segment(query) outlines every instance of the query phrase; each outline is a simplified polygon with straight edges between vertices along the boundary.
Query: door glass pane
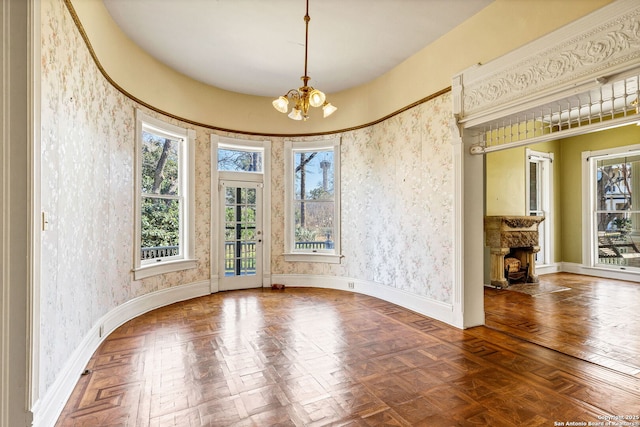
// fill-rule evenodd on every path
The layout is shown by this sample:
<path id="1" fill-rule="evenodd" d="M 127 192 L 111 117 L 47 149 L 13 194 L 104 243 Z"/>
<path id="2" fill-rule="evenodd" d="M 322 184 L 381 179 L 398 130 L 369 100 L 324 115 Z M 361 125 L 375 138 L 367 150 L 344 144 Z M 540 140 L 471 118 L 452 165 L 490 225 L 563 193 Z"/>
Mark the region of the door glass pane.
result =
<path id="1" fill-rule="evenodd" d="M 243 276 L 256 274 L 256 244 L 257 240 L 256 225 L 256 188 L 226 187 L 225 224 L 225 276 Z"/>
<path id="2" fill-rule="evenodd" d="M 538 172 L 538 168 L 539 164 L 533 161 L 529 163 L 530 174 L 529 189 L 530 198 L 529 203 L 531 211 L 538 211 Z"/>
<path id="3" fill-rule="evenodd" d="M 236 201 L 236 189 L 234 188 L 229 188 L 227 187 L 225 192 L 226 194 L 226 202 L 227 206 L 231 206 L 235 205 Z"/>
<path id="4" fill-rule="evenodd" d="M 239 209 L 241 209 L 241 220 L 242 222 L 255 224 L 255 216 L 256 212 L 255 210 L 255 206 L 243 206 Z"/>

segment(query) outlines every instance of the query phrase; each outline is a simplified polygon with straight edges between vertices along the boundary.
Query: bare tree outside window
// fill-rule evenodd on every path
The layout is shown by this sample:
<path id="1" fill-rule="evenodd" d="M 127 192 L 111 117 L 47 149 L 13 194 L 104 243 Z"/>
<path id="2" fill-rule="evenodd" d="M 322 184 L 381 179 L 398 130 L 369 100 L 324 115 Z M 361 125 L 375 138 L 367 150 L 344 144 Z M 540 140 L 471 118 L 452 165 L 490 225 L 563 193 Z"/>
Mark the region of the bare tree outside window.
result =
<path id="1" fill-rule="evenodd" d="M 262 172 L 263 168 L 263 155 L 262 151 L 249 151 L 245 150 L 220 148 L 218 151 L 218 171 L 225 171 L 250 172 Z"/>
<path id="2" fill-rule="evenodd" d="M 295 172 L 294 184 L 295 190 L 294 200 L 295 222 L 295 239 L 296 249 L 333 249 L 334 221 L 334 202 L 333 151 L 297 151 L 294 156 Z"/>

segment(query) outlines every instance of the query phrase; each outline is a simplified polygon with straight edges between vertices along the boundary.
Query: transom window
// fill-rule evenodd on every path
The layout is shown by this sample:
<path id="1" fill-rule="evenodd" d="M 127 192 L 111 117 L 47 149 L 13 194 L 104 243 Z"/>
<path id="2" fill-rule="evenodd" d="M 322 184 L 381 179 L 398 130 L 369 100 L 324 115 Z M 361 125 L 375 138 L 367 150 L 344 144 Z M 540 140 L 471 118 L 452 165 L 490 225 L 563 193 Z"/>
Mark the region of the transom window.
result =
<path id="1" fill-rule="evenodd" d="M 264 149 L 261 147 L 249 147 L 219 143 L 217 156 L 218 164 L 218 171 L 242 172 L 257 173 L 263 173 L 263 159 Z"/>
<path id="2" fill-rule="evenodd" d="M 137 191 L 136 248 L 136 264 L 134 269 L 137 279 L 172 271 L 195 267 L 193 256 L 193 170 L 193 143 L 195 132 L 160 121 L 138 111 L 137 116 L 137 160 L 136 187 Z"/>
<path id="3" fill-rule="evenodd" d="M 292 261 L 306 261 L 339 262 L 340 248 L 340 191 L 339 176 L 340 162 L 339 139 L 309 143 L 297 142 L 287 142 L 285 146 L 286 154 L 286 172 L 287 176 L 286 189 L 287 216 L 286 220 L 285 259 Z"/>

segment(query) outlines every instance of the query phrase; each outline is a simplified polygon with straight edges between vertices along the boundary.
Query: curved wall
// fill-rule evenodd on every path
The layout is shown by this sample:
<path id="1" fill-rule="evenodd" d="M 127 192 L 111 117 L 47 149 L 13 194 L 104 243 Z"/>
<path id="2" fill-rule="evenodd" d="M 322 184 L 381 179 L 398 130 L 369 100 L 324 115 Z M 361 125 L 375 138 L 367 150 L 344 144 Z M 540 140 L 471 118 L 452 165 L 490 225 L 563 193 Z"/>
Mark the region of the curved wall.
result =
<path id="1" fill-rule="evenodd" d="M 333 104 L 339 107 L 338 113 L 327 119 L 315 117 L 304 123 L 295 122 L 271 108 L 269 98 L 248 96 L 228 92 L 196 82 L 164 66 L 139 49 L 119 29 L 100 0 L 65 0 L 70 8 L 74 10 L 97 57 L 108 75 L 125 91 L 145 103 L 170 114 L 207 126 L 246 133 L 299 135 L 323 132 L 334 132 L 361 126 L 377 121 L 411 104 L 449 87 L 453 75 L 472 65 L 489 61 L 564 25 L 610 2 L 610 0 L 585 0 L 568 2 L 564 0 L 548 0 L 543 2 L 526 0 L 497 0 L 458 27 L 381 77 L 362 86 L 330 95 Z"/>
<path id="2" fill-rule="evenodd" d="M 498 1 L 482 12 L 484 21 L 475 18 L 376 81 L 331 97 L 341 107 L 335 120 L 311 120 L 302 126 L 273 111 L 267 99 L 233 94 L 203 85 L 171 71 L 139 51 L 114 28 L 100 0 L 72 1 L 78 15 L 69 12 L 70 0 L 42 0 L 41 93 L 41 206 L 49 216 L 49 230 L 42 233 L 41 292 L 40 394 L 44 410 L 53 414 L 105 332 L 118 324 L 111 313 L 121 313 L 120 321 L 135 315 L 132 304 L 160 295 L 170 295 L 165 300 L 207 292 L 213 272 L 210 257 L 211 229 L 211 191 L 210 134 L 272 141 L 272 216 L 271 269 L 273 276 L 355 280 L 361 284 L 377 287 L 381 296 L 398 295 L 410 308 L 429 314 L 432 306 L 452 311 L 452 203 L 451 97 L 446 88 L 452 73 L 477 60 L 487 60 L 535 34 L 541 34 L 607 1 L 583 1 L 564 14 L 556 12 L 547 23 L 541 10 L 530 12 L 531 19 L 513 20 L 512 25 L 524 31 L 510 39 L 497 30 L 497 19 L 514 12 L 524 13 L 522 2 Z M 135 108 L 147 109 L 150 115 L 196 130 L 196 269 L 134 281 L 132 276 Z M 294 263 L 284 262 L 282 236 L 284 226 L 282 142 L 289 133 L 303 139 L 317 139 L 315 132 L 339 134 L 342 138 L 342 228 L 344 261 L 339 265 Z M 426 96 L 430 99 L 384 120 L 379 120 Z M 74 18 L 80 18 L 94 52 L 86 44 Z M 478 41 L 487 44 L 484 49 L 472 50 Z M 94 62 L 93 53 L 99 58 L 104 70 Z M 231 108 L 219 106 L 222 101 L 231 102 Z M 563 1 L 553 1 L 563 11 Z"/>

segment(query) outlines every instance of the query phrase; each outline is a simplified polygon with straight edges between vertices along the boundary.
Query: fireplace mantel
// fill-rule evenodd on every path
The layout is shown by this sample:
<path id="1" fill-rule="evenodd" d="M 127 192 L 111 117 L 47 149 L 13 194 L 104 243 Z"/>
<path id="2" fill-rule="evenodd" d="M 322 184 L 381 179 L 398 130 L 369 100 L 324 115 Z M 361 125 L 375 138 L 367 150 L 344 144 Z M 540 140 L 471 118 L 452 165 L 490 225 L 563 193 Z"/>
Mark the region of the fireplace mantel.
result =
<path id="1" fill-rule="evenodd" d="M 491 258 L 491 285 L 503 288 L 508 286 L 504 270 L 504 257 L 510 253 L 521 261 L 522 265 L 528 266 L 528 282 L 538 282 L 538 277 L 535 272 L 535 253 L 540 251 L 539 242 L 538 226 L 545 218 L 541 216 L 486 216 L 484 220 L 485 236 L 485 244 L 490 248 Z"/>

